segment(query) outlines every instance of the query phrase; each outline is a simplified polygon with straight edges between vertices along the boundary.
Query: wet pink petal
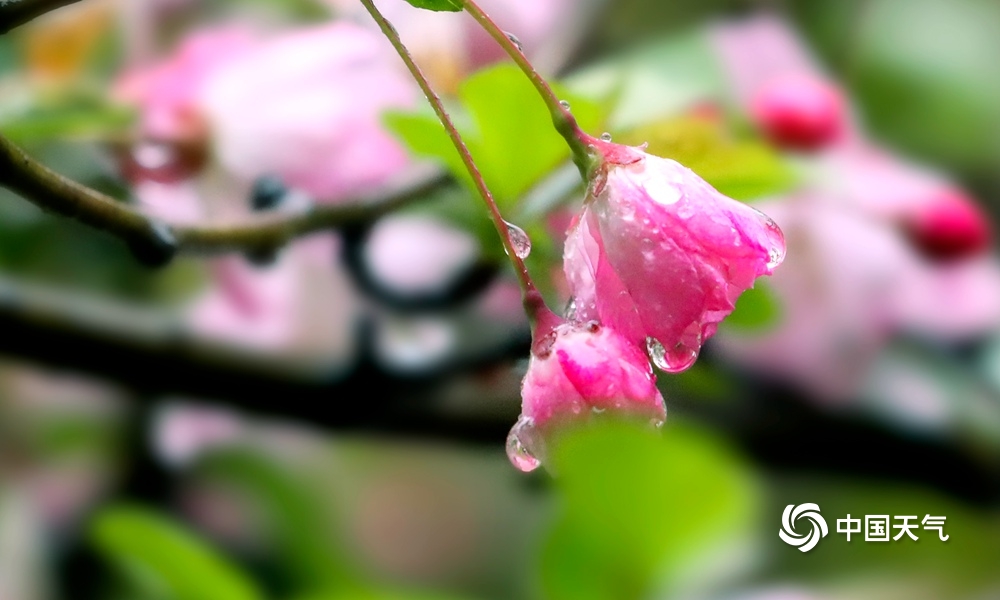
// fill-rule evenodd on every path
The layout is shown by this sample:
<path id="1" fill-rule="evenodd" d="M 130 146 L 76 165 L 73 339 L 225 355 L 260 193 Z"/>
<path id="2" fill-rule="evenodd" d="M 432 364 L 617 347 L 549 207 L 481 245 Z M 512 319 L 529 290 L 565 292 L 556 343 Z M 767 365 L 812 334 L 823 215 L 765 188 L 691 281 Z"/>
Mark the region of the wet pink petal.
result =
<path id="1" fill-rule="evenodd" d="M 565 323 L 549 334 L 552 338 L 542 352 L 533 352 L 522 388 L 522 415 L 533 420 L 535 426 L 542 430 L 561 423 L 588 417 L 593 412 L 609 411 L 659 422 L 665 418 L 663 399 L 655 384 L 655 375 L 644 352 L 612 329 L 594 324 Z"/>
<path id="2" fill-rule="evenodd" d="M 636 345 L 648 345 L 656 366 L 672 372 L 687 369 L 694 361 L 704 341 L 714 334 L 718 323 L 733 310 L 737 297 L 761 275 L 769 274 L 784 259 L 784 242 L 780 229 L 764 214 L 722 195 L 694 173 L 674 161 L 649 155 L 636 148 L 604 144 L 605 163 L 590 187 L 584 211 L 565 244 L 564 268 L 576 301 L 576 319 L 595 319 L 618 330 Z"/>

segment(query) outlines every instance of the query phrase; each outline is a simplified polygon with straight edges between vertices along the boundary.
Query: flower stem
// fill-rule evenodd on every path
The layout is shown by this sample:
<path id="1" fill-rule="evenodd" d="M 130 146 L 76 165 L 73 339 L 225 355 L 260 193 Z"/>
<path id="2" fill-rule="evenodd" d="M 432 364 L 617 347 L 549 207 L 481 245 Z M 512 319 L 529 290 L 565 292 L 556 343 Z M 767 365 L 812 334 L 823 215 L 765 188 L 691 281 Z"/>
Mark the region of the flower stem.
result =
<path id="1" fill-rule="evenodd" d="M 493 39 L 498 43 L 530 80 L 549 110 L 554 126 L 569 146 L 573 155 L 573 159 L 586 181 L 591 170 L 593 160 L 587 147 L 595 140 L 580 129 L 575 118 L 567 105 L 562 104 L 546 80 L 540 75 L 527 58 L 518 44 L 505 32 L 472 0 L 462 0 L 463 7 Z"/>
<path id="2" fill-rule="evenodd" d="M 478 193 L 482 198 L 517 275 L 522 289 L 524 307 L 530 318 L 539 321 L 550 322 L 556 318 L 547 306 L 532 280 L 525 264 L 518 251 L 508 224 L 503 218 L 496 203 L 468 149 L 438 96 L 431 87 L 429 82 L 401 40 L 396 30 L 380 12 L 371 0 L 360 0 L 377 24 L 382 32 L 390 42 L 423 92 L 441 122 L 471 177 Z"/>

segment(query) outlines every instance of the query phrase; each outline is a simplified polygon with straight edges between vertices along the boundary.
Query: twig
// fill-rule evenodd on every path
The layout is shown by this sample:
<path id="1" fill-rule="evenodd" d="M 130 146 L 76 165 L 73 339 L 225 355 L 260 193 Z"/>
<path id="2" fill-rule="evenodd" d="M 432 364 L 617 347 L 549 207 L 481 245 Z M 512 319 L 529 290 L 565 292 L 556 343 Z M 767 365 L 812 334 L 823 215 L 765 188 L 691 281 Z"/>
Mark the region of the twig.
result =
<path id="1" fill-rule="evenodd" d="M 380 12 L 371 0 L 360 0 L 392 45 L 423 92 L 446 131 L 460 157 L 488 211 L 492 221 L 518 277 L 522 289 L 524 306 L 529 317 L 539 323 L 542 329 L 547 331 L 557 319 L 546 305 L 542 296 L 533 282 L 516 243 L 510 225 L 503 218 L 496 203 L 467 147 L 439 97 L 431 87 L 429 81 L 414 60 L 393 26 Z"/>
<path id="2" fill-rule="evenodd" d="M 555 128 L 562 135 L 572 152 L 574 160 L 585 180 L 591 169 L 591 157 L 587 147 L 594 139 L 580 129 L 575 118 L 567 105 L 561 102 L 548 83 L 537 71 L 524 54 L 520 46 L 508 33 L 504 31 L 472 0 L 461 0 L 464 8 L 477 22 L 503 49 L 528 78 L 539 94 L 549 110 Z"/>
<path id="3" fill-rule="evenodd" d="M 80 0 L 11 0 L 0 4 L 0 35 L 8 33 L 12 29 L 17 27 L 35 18 L 59 8 L 78 2 Z"/>
<path id="4" fill-rule="evenodd" d="M 87 225 L 107 232 L 124 241 L 139 254 L 156 252 L 166 244 L 170 246 L 166 251 L 208 253 L 235 251 L 264 251 L 278 248 L 296 237 L 322 230 L 370 221 L 424 196 L 442 182 L 442 176 L 436 172 L 422 171 L 403 184 L 381 196 L 333 205 L 317 206 L 304 213 L 262 215 L 237 224 L 214 226 L 168 226 L 115 199 L 60 175 L 36 161 L 8 140 L 0 136 L 0 186 L 8 188 L 46 211 L 75 219 Z"/>

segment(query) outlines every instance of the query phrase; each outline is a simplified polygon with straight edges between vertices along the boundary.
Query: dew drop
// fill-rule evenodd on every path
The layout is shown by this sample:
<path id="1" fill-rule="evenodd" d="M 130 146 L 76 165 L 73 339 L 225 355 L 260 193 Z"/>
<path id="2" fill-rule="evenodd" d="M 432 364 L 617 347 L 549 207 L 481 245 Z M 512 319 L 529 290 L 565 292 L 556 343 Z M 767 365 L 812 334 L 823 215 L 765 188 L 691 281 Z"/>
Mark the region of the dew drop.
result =
<path id="1" fill-rule="evenodd" d="M 593 407 L 592 408 L 592 413 L 596 415 L 598 415 L 602 414 L 606 412 L 606 408 L 603 408 L 595 406 Z"/>
<path id="2" fill-rule="evenodd" d="M 611 142 L 612 140 L 612 136 L 609 132 L 605 132 L 601 134 L 600 139 L 605 142 Z"/>
<path id="3" fill-rule="evenodd" d="M 565 100 L 561 100 L 559 103 L 563 108 L 569 110 L 571 107 L 569 102 Z"/>
<path id="4" fill-rule="evenodd" d="M 659 417 L 655 417 L 650 420 L 650 424 L 653 428 L 658 429 L 662 428 L 665 422 L 665 420 Z"/>
<path id="5" fill-rule="evenodd" d="M 508 39 L 516 46 L 519 51 L 523 52 L 523 47 L 522 43 L 517 36 L 513 34 L 508 32 L 504 32 Z"/>
<path id="6" fill-rule="evenodd" d="M 564 309 L 563 314 L 564 318 L 568 321 L 576 321 L 578 314 L 578 308 L 577 303 L 575 297 L 570 297 Z"/>
<path id="7" fill-rule="evenodd" d="M 679 343 L 669 350 L 655 338 L 647 337 L 646 342 L 647 352 L 653 364 L 659 369 L 668 373 L 675 373 L 683 371 L 691 367 L 697 359 L 698 350 Z"/>
<path id="8" fill-rule="evenodd" d="M 527 258 L 531 251 L 531 241 L 527 234 L 519 227 L 508 222 L 505 222 L 507 227 L 508 233 L 515 253 L 517 257 L 523 259 Z"/>
<path id="9" fill-rule="evenodd" d="M 531 450 L 531 441 L 535 434 L 534 419 L 522 415 L 511 429 L 506 441 L 506 451 L 508 458 L 515 468 L 526 473 L 537 469 L 541 463 Z"/>
<path id="10" fill-rule="evenodd" d="M 765 227 L 768 246 L 768 256 L 767 269 L 774 269 L 782 263 L 786 254 L 786 246 L 783 233 L 778 225 L 769 217 L 763 213 L 755 210 L 759 218 Z"/>

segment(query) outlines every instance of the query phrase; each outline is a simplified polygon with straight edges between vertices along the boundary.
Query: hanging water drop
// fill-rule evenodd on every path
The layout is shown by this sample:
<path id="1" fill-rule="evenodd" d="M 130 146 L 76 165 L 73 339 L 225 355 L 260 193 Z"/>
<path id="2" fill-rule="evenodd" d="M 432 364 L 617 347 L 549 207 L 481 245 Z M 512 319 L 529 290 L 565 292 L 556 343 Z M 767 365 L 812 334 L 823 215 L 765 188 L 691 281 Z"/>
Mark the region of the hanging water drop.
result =
<path id="1" fill-rule="evenodd" d="M 786 246 L 783 233 L 778 225 L 769 217 L 763 213 L 754 209 L 765 228 L 768 245 L 768 261 L 766 265 L 768 269 L 774 269 L 782 263 L 786 254 Z"/>
<path id="2" fill-rule="evenodd" d="M 666 358 L 666 351 L 663 345 L 659 341 L 652 337 L 646 337 L 646 350 L 653 364 L 659 369 L 663 370 L 667 367 Z"/>
<path id="3" fill-rule="evenodd" d="M 527 234 L 520 227 L 505 221 L 509 237 L 515 253 L 518 258 L 523 259 L 527 258 L 531 251 L 531 241 Z"/>
<path id="4" fill-rule="evenodd" d="M 601 134 L 600 139 L 605 142 L 611 142 L 612 140 L 612 136 L 609 132 L 605 132 Z"/>
<path id="5" fill-rule="evenodd" d="M 561 100 L 559 103 L 564 109 L 569 110 L 570 110 L 571 107 L 569 102 L 565 100 Z"/>
<path id="6" fill-rule="evenodd" d="M 536 469 L 542 464 L 532 451 L 531 447 L 535 431 L 533 418 L 521 416 L 511 430 L 506 441 L 506 451 L 508 458 L 515 468 L 526 473 Z"/>
<path id="7" fill-rule="evenodd" d="M 516 46 L 519 51 L 523 52 L 523 47 L 521 42 L 517 36 L 513 34 L 508 32 L 504 32 L 507 38 Z"/>
<path id="8" fill-rule="evenodd" d="M 654 338 L 648 337 L 646 341 L 647 352 L 654 366 L 667 373 L 675 373 L 683 371 L 691 367 L 697 359 L 698 350 L 681 343 L 676 344 L 673 348 L 667 349 L 664 345 Z"/>

